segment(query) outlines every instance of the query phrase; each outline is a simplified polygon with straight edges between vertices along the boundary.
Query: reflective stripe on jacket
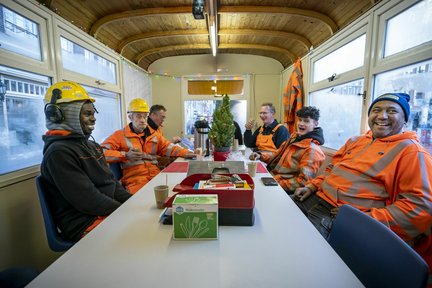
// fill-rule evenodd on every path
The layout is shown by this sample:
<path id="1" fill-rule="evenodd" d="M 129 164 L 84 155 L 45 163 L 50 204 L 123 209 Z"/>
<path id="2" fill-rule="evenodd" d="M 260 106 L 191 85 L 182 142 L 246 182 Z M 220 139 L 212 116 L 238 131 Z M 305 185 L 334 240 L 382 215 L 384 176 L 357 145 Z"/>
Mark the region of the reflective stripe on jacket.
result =
<path id="1" fill-rule="evenodd" d="M 378 139 L 372 139 L 372 132 L 368 131 L 364 136 L 350 139 L 333 157 L 333 161 L 326 169 L 324 175 L 317 177 L 309 183 L 318 188 L 317 195 L 336 207 L 348 203 L 367 213 L 389 227 L 403 239 L 411 243 L 424 234 L 429 234 L 432 226 L 432 197 L 431 193 L 432 179 L 432 157 L 419 143 L 415 132 L 408 132 Z"/>
<path id="2" fill-rule="evenodd" d="M 285 141 L 277 151 L 273 158 L 265 160 L 264 154 L 262 153 L 263 161 L 269 163 L 274 163 L 275 167 L 270 171 L 279 183 L 286 191 L 291 192 L 299 187 L 303 187 L 307 182 L 315 177 L 317 172 L 325 159 L 325 156 L 320 147 L 319 142 L 311 138 L 307 138 L 297 142 L 291 143 L 298 136 L 294 133 L 289 141 Z M 273 162 L 277 160 L 277 164 Z"/>
<path id="3" fill-rule="evenodd" d="M 103 142 L 104 153 L 108 162 L 121 162 L 123 176 L 121 179 L 123 185 L 129 189 L 132 193 L 136 192 L 161 171 L 156 164 L 158 164 L 156 155 L 161 156 L 182 157 L 190 151 L 178 146 L 170 142 L 159 133 L 149 127 L 145 128 L 150 130 L 150 135 L 144 138 L 144 133 L 137 134 L 130 129 L 128 124 L 124 129 L 118 130 Z M 126 152 L 133 148 L 143 153 L 143 159 L 131 162 L 126 159 Z"/>

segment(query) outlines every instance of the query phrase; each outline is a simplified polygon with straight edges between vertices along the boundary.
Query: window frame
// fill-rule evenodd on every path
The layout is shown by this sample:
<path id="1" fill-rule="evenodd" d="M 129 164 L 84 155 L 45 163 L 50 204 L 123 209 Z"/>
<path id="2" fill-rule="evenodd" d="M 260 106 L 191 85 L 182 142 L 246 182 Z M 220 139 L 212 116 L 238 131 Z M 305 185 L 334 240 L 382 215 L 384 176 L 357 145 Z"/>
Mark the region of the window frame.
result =
<path id="1" fill-rule="evenodd" d="M 310 99 L 309 95 L 313 92 L 328 89 L 348 83 L 356 80 L 363 79 L 364 87 L 363 96 L 363 103 L 361 111 L 361 118 L 359 130 L 359 134 L 363 133 L 368 129 L 367 124 L 367 111 L 368 105 L 367 101 L 370 97 L 371 89 L 369 89 L 370 85 L 370 78 L 367 76 L 370 69 L 370 61 L 372 52 L 373 22 L 373 13 L 367 13 L 351 24 L 347 29 L 336 35 L 321 46 L 320 45 L 318 53 L 314 53 L 310 56 L 308 66 L 309 75 L 307 80 L 308 84 L 307 98 L 304 105 L 309 105 Z M 341 73 L 332 81 L 325 79 L 315 83 L 313 83 L 313 72 L 315 62 L 326 56 L 361 36 L 365 34 L 366 35 L 365 48 L 365 52 L 363 66 Z M 332 149 L 328 147 L 324 146 L 325 148 Z"/>
<path id="2" fill-rule="evenodd" d="M 385 36 L 386 23 L 390 19 L 414 5 L 420 2 L 416 0 L 404 0 L 390 7 L 388 5 L 380 8 L 374 13 L 374 31 L 378 31 L 378 32 L 373 40 L 373 50 L 377 52 L 372 54 L 370 73 L 372 79 L 377 74 L 392 70 L 430 59 L 432 54 L 432 41 L 427 42 L 398 53 L 388 56 L 384 58 Z M 373 99 L 369 96 L 369 100 Z"/>
<path id="3" fill-rule="evenodd" d="M 235 94 L 229 95 L 230 100 L 247 100 L 246 104 L 248 108 L 246 120 L 250 118 L 251 112 L 250 87 L 250 75 L 217 75 L 219 76 L 209 75 L 198 76 L 194 75 L 186 75 L 181 78 L 181 102 L 183 107 L 185 106 L 185 101 L 196 100 L 222 100 L 222 97 L 216 97 L 212 95 L 192 95 L 188 94 L 188 81 L 190 80 L 194 81 L 199 80 L 208 80 L 206 81 L 215 80 L 243 80 L 243 94 Z M 182 109 L 181 117 L 182 129 L 185 127 L 185 113 L 184 108 Z M 191 136 L 193 135 L 187 134 L 184 136 Z"/>
<path id="4" fill-rule="evenodd" d="M 370 48 L 371 38 L 369 29 L 370 17 L 363 16 L 358 23 L 331 39 L 322 46 L 319 53 L 313 53 L 310 57 L 309 65 L 308 67 L 310 72 L 309 79 L 309 92 L 320 90 L 346 83 L 359 78 L 363 78 L 368 68 L 368 61 L 370 54 Z M 326 79 L 313 83 L 314 63 L 351 42 L 363 35 L 366 34 L 364 62 L 363 66 L 338 74 L 334 80 L 330 82 Z"/>
<path id="5" fill-rule="evenodd" d="M 29 2 L 27 7 L 21 4 L 10 0 L 3 0 L 1 4 L 16 13 L 21 15 L 38 24 L 41 50 L 41 60 L 39 60 L 15 53 L 12 51 L 0 49 L 0 57 L 2 60 L 2 65 L 7 66 L 26 71 L 47 76 L 51 78 L 55 76 L 54 69 L 54 56 L 52 52 L 53 48 L 51 34 L 52 36 L 52 19 L 50 14 L 36 7 L 33 3 Z"/>
<path id="6" fill-rule="evenodd" d="M 56 56 L 56 61 L 58 69 L 57 76 L 58 74 L 58 79 L 74 81 L 88 86 L 98 88 L 116 93 L 123 94 L 122 87 L 121 67 L 120 57 L 110 50 L 99 47 L 102 44 L 92 38 L 88 35 L 83 33 L 74 26 L 69 23 L 65 23 L 60 19 L 55 19 L 54 24 L 55 49 L 57 57 Z M 115 64 L 116 83 L 112 83 L 73 71 L 64 68 L 63 63 L 61 45 L 61 37 L 73 42 L 87 50 Z"/>

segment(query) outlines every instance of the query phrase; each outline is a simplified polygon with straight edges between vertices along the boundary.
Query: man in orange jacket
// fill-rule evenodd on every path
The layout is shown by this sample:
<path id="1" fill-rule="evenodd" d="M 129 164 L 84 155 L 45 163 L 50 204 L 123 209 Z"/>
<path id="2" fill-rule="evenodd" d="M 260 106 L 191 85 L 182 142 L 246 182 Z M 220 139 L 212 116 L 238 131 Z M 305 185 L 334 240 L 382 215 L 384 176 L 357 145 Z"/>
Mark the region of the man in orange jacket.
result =
<path id="1" fill-rule="evenodd" d="M 425 260 L 432 269 L 432 237 L 431 233 L 432 217 L 432 157 L 419 143 L 416 132 L 403 132 L 403 126 L 408 120 L 410 114 L 409 95 L 404 93 L 390 93 L 382 95 L 374 100 L 368 111 L 369 116 L 368 123 L 371 130 L 364 135 L 349 139 L 342 148 L 337 151 L 324 174 L 306 183 L 305 187 L 297 188 L 293 198 L 296 203 L 323 236 L 327 238 L 331 230 L 332 222 L 340 206 L 347 204 L 356 207 L 386 225 L 414 248 Z"/>
<path id="2" fill-rule="evenodd" d="M 122 184 L 129 189 L 130 193 L 135 193 L 161 171 L 158 166 L 157 156 L 162 156 L 192 158 L 197 157 L 194 153 L 184 148 L 175 145 L 162 136 L 163 135 L 147 125 L 147 119 L 149 112 L 148 104 L 143 99 L 137 98 L 131 101 L 128 108 L 128 117 L 131 122 L 121 130 L 117 130 L 102 143 L 105 155 L 109 163 L 116 162 L 120 162 L 123 175 L 121 179 Z"/>
<path id="3" fill-rule="evenodd" d="M 295 189 L 299 187 L 303 187 L 307 182 L 315 177 L 317 172 L 326 158 L 320 147 L 324 142 L 324 138 L 322 128 L 318 127 L 319 114 L 319 110 L 312 106 L 302 108 L 296 112 L 297 118 L 296 124 L 297 128 L 295 132 L 291 135 L 290 139 L 284 142 L 277 151 L 275 155 L 271 156 L 267 153 L 255 152 L 251 154 L 250 159 L 259 159 L 268 164 L 267 168 L 278 182 L 281 187 L 289 194 L 293 194 Z"/>

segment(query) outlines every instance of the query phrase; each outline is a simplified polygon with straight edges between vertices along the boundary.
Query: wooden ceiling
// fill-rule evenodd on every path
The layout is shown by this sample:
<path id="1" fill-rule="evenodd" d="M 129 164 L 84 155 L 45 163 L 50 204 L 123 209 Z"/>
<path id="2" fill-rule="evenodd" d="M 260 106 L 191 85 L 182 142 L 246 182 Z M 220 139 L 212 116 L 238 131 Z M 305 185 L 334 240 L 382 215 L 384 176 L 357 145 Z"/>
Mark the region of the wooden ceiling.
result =
<path id="1" fill-rule="evenodd" d="M 207 20 L 196 20 L 192 14 L 192 0 L 37 0 L 65 19 L 146 70 L 156 60 L 166 57 L 182 55 L 211 54 L 208 24 Z M 298 57 L 304 56 L 312 46 L 316 47 L 346 25 L 358 17 L 381 0 L 226 0 L 215 0 L 217 13 L 218 54 L 230 53 L 259 55 L 269 57 L 279 61 L 285 69 Z M 211 0 L 205 0 L 204 17 L 208 19 L 211 13 L 209 9 Z"/>

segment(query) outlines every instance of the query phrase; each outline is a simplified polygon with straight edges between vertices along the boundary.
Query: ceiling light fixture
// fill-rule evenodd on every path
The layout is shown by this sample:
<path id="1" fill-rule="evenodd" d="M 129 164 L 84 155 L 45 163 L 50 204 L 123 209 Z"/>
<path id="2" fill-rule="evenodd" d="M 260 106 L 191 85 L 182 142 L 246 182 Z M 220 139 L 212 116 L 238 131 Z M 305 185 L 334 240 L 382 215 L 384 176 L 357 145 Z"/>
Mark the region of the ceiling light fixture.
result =
<path id="1" fill-rule="evenodd" d="M 217 37 L 216 32 L 215 23 L 211 23 L 210 26 L 210 43 L 212 51 L 213 56 L 216 56 L 217 50 Z"/>
<path id="2" fill-rule="evenodd" d="M 208 10 L 207 8 L 208 16 L 207 20 L 209 32 L 210 44 L 212 51 L 212 55 L 216 57 L 217 51 L 218 42 L 217 23 L 217 1 L 213 0 L 208 0 L 207 4 Z"/>

